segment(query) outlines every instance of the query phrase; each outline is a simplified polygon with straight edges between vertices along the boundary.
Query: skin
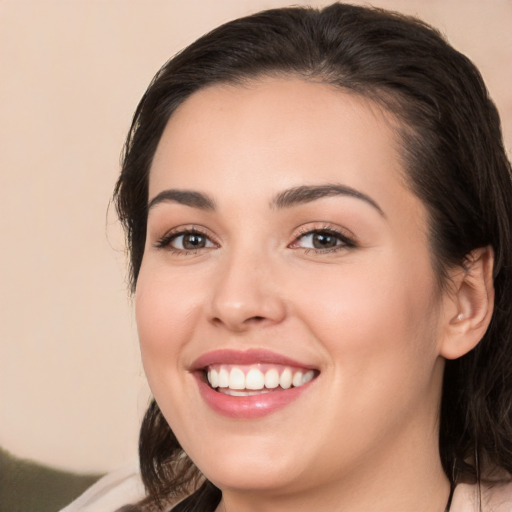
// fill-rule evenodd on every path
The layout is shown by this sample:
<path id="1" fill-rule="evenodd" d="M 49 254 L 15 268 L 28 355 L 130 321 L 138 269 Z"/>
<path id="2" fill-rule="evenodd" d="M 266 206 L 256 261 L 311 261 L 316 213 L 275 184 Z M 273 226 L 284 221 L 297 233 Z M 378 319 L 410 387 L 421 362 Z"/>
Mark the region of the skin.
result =
<path id="1" fill-rule="evenodd" d="M 149 212 L 147 241 L 136 291 L 136 314 L 144 366 L 155 398 L 183 447 L 204 474 L 224 492 L 219 510 L 230 511 L 443 511 L 450 490 L 438 456 L 438 415 L 444 364 L 443 351 L 448 346 L 459 305 L 456 295 L 439 290 L 432 266 L 425 206 L 406 186 L 392 118 L 369 101 L 323 84 L 283 78 L 259 80 L 243 86 L 218 85 L 195 93 L 171 117 L 156 152 L 150 174 L 149 200 L 170 189 L 201 192 L 213 200 L 215 208 L 191 207 L 169 199 L 152 204 Z M 267 349 L 317 367 L 321 374 L 297 400 L 267 416 L 251 420 L 229 418 L 216 413 L 203 401 L 190 368 L 194 361 L 209 350 L 226 349 Z M 372 200 L 338 194 L 286 207 L 271 205 L 277 194 L 293 187 L 329 184 L 350 187 Z M 311 231 L 334 230 L 351 239 L 349 245 L 338 239 L 335 249 L 312 249 Z M 185 252 L 179 235 L 194 226 L 208 238 L 204 248 Z M 170 231 L 177 236 L 169 246 L 156 247 Z"/>

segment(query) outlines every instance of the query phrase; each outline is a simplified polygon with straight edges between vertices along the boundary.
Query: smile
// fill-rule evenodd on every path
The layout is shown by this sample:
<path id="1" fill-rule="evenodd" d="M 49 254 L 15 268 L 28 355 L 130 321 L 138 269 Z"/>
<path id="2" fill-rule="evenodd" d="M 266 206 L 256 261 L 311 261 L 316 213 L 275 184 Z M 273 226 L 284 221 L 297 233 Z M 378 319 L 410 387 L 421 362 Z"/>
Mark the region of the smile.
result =
<path id="1" fill-rule="evenodd" d="M 315 367 L 266 350 L 255 349 L 243 351 L 226 349 L 210 352 L 202 356 L 194 362 L 190 369 L 197 382 L 199 392 L 206 405 L 222 416 L 241 419 L 255 419 L 273 413 L 299 399 L 316 381 L 321 372 Z"/>
<path id="2" fill-rule="evenodd" d="M 232 396 L 250 396 L 263 393 L 267 393 L 277 390 L 285 390 L 295 387 L 300 387 L 312 380 L 315 376 L 315 370 L 301 369 L 288 366 L 264 364 L 248 365 L 231 365 L 217 364 L 209 367 L 206 371 L 206 378 L 211 387 L 222 393 Z"/>

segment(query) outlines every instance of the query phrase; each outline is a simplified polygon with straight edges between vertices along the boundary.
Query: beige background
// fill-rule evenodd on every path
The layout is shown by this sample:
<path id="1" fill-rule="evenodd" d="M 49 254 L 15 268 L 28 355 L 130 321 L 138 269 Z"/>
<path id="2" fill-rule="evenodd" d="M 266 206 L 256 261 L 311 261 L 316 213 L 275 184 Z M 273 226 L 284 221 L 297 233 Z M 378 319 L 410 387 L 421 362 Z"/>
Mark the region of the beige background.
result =
<path id="1" fill-rule="evenodd" d="M 135 106 L 157 68 L 173 53 L 217 24 L 243 14 L 291 3 L 279 0 L 13 0 L 0 2 L 0 347 L 0 445 L 18 455 L 81 471 L 114 469 L 135 454 L 138 423 L 149 397 L 140 365 L 132 307 L 126 291 L 123 241 L 112 210 L 107 216 L 108 201 L 118 172 L 119 153 Z M 374 4 L 422 16 L 445 32 L 454 45 L 470 56 L 481 69 L 502 114 L 507 147 L 512 148 L 512 0 L 375 0 Z"/>

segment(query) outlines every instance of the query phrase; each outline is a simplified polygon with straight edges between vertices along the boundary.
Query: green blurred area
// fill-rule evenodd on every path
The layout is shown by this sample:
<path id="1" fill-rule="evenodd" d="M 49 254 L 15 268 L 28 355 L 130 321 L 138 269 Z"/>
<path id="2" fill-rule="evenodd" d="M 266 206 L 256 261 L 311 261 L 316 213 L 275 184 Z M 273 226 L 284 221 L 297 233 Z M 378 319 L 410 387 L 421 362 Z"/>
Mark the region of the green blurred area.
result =
<path id="1" fill-rule="evenodd" d="M 19 459 L 0 447 L 0 512 L 56 512 L 65 506 L 82 493 L 103 475 L 82 475 L 55 469 L 30 460 Z"/>

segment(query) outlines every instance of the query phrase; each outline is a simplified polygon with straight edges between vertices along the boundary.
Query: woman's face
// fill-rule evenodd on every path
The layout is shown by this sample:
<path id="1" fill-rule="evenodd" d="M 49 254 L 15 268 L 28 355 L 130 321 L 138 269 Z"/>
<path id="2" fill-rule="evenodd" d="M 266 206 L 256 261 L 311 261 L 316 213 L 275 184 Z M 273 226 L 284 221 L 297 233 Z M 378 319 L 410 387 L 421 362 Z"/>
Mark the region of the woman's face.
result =
<path id="1" fill-rule="evenodd" d="M 296 491 L 342 481 L 374 470 L 413 467 L 420 456 L 437 462 L 437 419 L 443 363 L 439 355 L 442 336 L 443 303 L 432 267 L 425 208 L 405 185 L 393 120 L 370 102 L 323 84 L 291 79 L 268 79 L 241 86 L 214 86 L 192 95 L 171 117 L 156 152 L 150 173 L 147 242 L 137 285 L 136 312 L 144 367 L 156 400 L 186 452 L 210 480 L 223 489 Z"/>

